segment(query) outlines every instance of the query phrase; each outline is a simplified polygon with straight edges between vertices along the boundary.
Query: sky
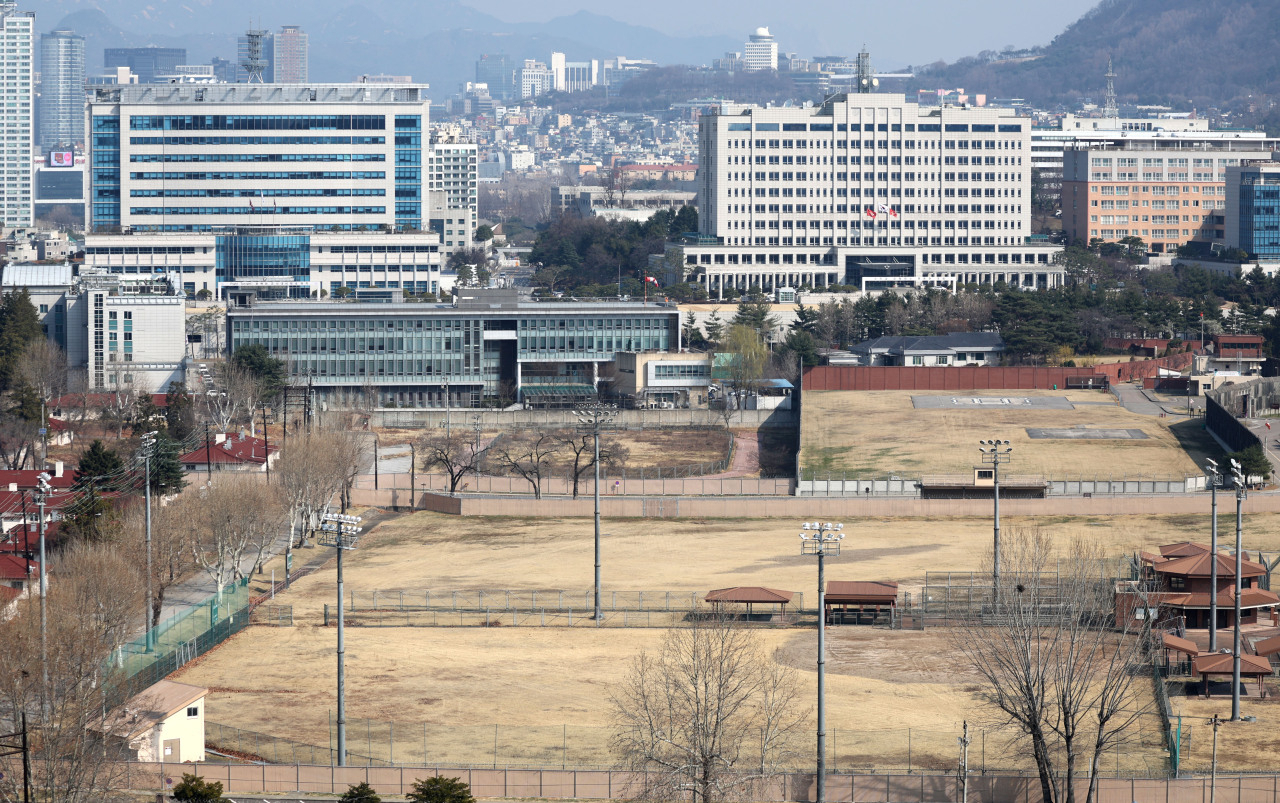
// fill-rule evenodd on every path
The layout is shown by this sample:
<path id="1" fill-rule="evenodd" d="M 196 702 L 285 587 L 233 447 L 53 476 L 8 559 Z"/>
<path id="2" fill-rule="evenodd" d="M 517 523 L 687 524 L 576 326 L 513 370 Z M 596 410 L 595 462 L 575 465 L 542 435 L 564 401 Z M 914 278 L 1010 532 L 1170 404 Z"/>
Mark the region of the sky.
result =
<path id="1" fill-rule="evenodd" d="M 510 22 L 535 22 L 586 10 L 674 35 L 725 35 L 743 39 L 757 27 L 767 26 L 778 39 L 780 52 L 798 52 L 803 58 L 819 55 L 853 55 L 865 42 L 878 70 L 942 60 L 950 61 L 985 50 L 1046 44 L 1099 0 L 974 0 L 965 4 L 955 0 L 898 0 L 856 4 L 847 0 L 801 0 L 787 4 L 771 0 L 543 0 L 535 4 L 524 0 L 462 0 L 469 5 Z"/>

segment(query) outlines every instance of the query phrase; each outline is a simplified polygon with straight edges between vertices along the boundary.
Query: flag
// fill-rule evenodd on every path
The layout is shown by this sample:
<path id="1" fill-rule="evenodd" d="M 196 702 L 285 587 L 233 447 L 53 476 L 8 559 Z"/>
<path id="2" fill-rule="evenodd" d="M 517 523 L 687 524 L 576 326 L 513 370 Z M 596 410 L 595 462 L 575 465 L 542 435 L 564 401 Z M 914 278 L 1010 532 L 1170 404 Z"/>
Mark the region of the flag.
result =
<path id="1" fill-rule="evenodd" d="M 896 209 L 891 208 L 887 211 L 889 211 L 890 216 L 896 219 L 899 215 Z"/>
<path id="2" fill-rule="evenodd" d="M 878 215 L 875 209 L 871 207 L 867 207 L 865 210 L 865 214 L 869 217 L 874 219 Z"/>
<path id="3" fill-rule="evenodd" d="M 878 213 L 887 213 L 891 212 L 887 204 L 880 204 L 878 208 Z"/>
<path id="4" fill-rule="evenodd" d="M 1271 429 L 1271 425 L 1269 422 L 1265 422 L 1266 427 L 1269 431 Z"/>
<path id="5" fill-rule="evenodd" d="M 656 286 L 660 288 L 660 283 L 655 277 L 651 276 L 646 276 L 644 281 L 652 283 Z"/>
<path id="6" fill-rule="evenodd" d="M 254 206 L 252 200 L 249 200 L 249 207 L 252 212 L 254 210 Z"/>

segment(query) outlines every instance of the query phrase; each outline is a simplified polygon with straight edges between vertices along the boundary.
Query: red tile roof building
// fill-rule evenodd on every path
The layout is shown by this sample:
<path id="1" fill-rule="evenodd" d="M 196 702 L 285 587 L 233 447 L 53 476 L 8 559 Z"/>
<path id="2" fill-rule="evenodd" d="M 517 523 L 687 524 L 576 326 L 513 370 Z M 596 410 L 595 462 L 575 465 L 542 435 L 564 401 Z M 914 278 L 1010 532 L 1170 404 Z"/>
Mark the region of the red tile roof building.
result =
<path id="1" fill-rule="evenodd" d="M 187 472 L 206 471 L 211 464 L 213 471 L 264 471 L 269 460 L 274 464 L 279 448 L 274 444 L 268 444 L 265 440 L 246 435 L 226 435 L 218 434 L 207 444 L 180 456 L 179 461 Z"/>

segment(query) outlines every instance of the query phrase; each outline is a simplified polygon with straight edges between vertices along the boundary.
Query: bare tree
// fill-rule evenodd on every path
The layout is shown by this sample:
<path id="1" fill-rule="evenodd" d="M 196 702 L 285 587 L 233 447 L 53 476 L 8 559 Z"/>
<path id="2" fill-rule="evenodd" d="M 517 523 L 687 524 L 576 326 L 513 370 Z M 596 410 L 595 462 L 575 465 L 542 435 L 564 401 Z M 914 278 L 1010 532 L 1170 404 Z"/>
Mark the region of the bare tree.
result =
<path id="1" fill-rule="evenodd" d="M 44 338 L 40 338 L 31 342 L 20 355 L 17 365 L 17 374 L 21 381 L 30 387 L 45 405 L 46 412 L 50 411 L 53 401 L 66 394 L 68 386 L 68 366 L 65 352 L 56 344 Z"/>
<path id="2" fill-rule="evenodd" d="M 775 775 L 788 759 L 809 717 L 799 706 L 796 672 L 763 652 L 757 634 L 724 616 L 695 611 L 686 625 L 670 629 L 657 655 L 642 653 L 634 659 L 626 678 L 611 692 L 615 729 L 612 743 L 627 767 L 637 772 L 643 787 L 640 797 L 646 800 L 689 800 L 700 803 L 746 798 L 760 792 L 762 782 Z"/>
<path id="3" fill-rule="evenodd" d="M 48 695 L 42 700 L 42 674 L 39 615 L 24 605 L 16 615 L 0 623 L 0 731 L 18 732 L 24 712 L 31 731 L 39 737 L 31 740 L 32 779 L 37 799 L 82 802 L 120 799 L 108 790 L 120 788 L 121 753 L 109 750 L 101 737 L 116 702 L 113 692 L 116 680 L 111 653 L 130 636 L 136 610 L 142 605 L 141 580 L 131 561 L 111 546 L 78 544 L 70 547 L 52 567 L 48 599 Z M 5 772 L 0 775 L 0 800 L 22 800 L 22 772 Z"/>
<path id="4" fill-rule="evenodd" d="M 580 483 L 583 477 L 594 470 L 595 462 L 594 435 L 571 430 L 557 430 L 553 433 L 562 448 L 569 456 L 573 499 L 578 497 Z M 602 435 L 600 443 L 600 461 L 602 468 L 615 469 L 625 464 L 631 453 L 618 439 Z"/>
<path id="5" fill-rule="evenodd" d="M 541 485 L 544 477 L 550 469 L 552 458 L 560 451 L 561 445 L 553 432 L 548 430 L 528 431 L 500 439 L 490 450 L 498 466 L 512 474 L 524 478 L 532 487 L 535 499 L 541 498 Z"/>
<path id="6" fill-rule="evenodd" d="M 1133 738 L 1136 723 L 1150 712 L 1150 703 L 1139 687 L 1148 682 L 1139 669 L 1149 645 L 1150 623 L 1147 618 L 1111 624 L 1114 588 L 1104 569 L 1103 555 L 1096 543 L 1075 540 L 1059 559 L 1048 536 L 1037 529 L 1009 528 L 1002 535 L 1002 584 L 981 615 L 965 620 L 951 631 L 952 645 L 982 679 L 980 695 L 1002 723 L 1015 727 L 1029 743 L 1046 803 L 1074 803 L 1080 762 L 1086 762 L 1091 776 L 1085 803 L 1092 803 L 1096 792 L 1096 774 L 1102 754 Z"/>
<path id="7" fill-rule="evenodd" d="M 262 383 L 247 371 L 235 364 L 228 361 L 218 368 L 213 386 L 207 389 L 203 397 L 203 406 L 210 421 L 220 432 L 227 432 L 234 426 L 244 423 L 251 418 L 261 399 Z"/>
<path id="8" fill-rule="evenodd" d="M 285 551 L 288 557 L 295 544 L 301 544 L 318 525 L 320 512 L 336 494 L 344 490 L 347 477 L 346 469 L 341 463 L 342 456 L 339 441 L 327 430 L 323 428 L 317 431 L 300 433 L 289 440 L 288 448 L 281 456 L 275 468 L 278 486 L 287 509 L 290 538 Z"/>
<path id="9" fill-rule="evenodd" d="M 198 524 L 191 534 L 193 539 L 189 546 L 194 561 L 214 581 L 219 597 L 226 585 L 244 576 L 242 565 L 245 555 L 260 540 L 263 525 L 251 504 L 261 502 L 259 489 L 266 485 L 255 477 L 224 475 L 192 499 L 200 499 L 199 509 L 192 511 Z"/>
<path id="10" fill-rule="evenodd" d="M 34 457 L 34 447 L 37 437 L 37 424 L 12 415 L 0 414 L 0 458 L 7 469 L 14 470 L 25 468 Z"/>
<path id="11" fill-rule="evenodd" d="M 469 435 L 469 431 L 461 428 L 430 431 L 417 441 L 416 447 L 421 467 L 427 470 L 438 468 L 444 471 L 449 481 L 449 494 L 455 494 L 459 485 L 467 475 L 478 471 L 487 450 L 476 448 L 476 443 Z"/>
<path id="12" fill-rule="evenodd" d="M 123 431 L 125 426 L 131 423 L 136 412 L 139 395 L 133 382 L 127 378 L 125 374 L 115 370 L 111 375 L 114 379 L 111 390 L 107 391 L 103 400 L 103 417 L 117 429 L 117 439 L 123 438 Z"/>

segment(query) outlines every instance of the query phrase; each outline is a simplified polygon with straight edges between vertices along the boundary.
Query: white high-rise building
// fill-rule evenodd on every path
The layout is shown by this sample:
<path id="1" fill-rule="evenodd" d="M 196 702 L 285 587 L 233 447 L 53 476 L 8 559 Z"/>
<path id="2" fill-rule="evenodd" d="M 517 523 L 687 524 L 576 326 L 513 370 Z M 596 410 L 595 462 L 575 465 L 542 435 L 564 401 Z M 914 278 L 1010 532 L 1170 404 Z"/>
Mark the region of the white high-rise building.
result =
<path id="1" fill-rule="evenodd" d="M 67 148 L 84 140 L 85 70 L 85 38 L 69 30 L 56 30 L 40 37 L 41 61 L 41 82 L 40 143 L 45 152 L 61 147 Z"/>
<path id="2" fill-rule="evenodd" d="M 669 248 L 665 258 L 669 271 L 703 284 L 713 296 L 730 287 L 740 290 L 853 285 L 865 290 L 929 285 L 953 288 L 964 284 L 1005 282 L 1018 287 L 1052 287 L 1062 282 L 1062 269 L 1050 263 L 1060 248 L 1030 241 L 1030 121 L 1002 108 L 922 107 L 896 94 L 837 95 L 815 108 L 747 108 L 733 114 L 713 114 L 700 118 L 699 237 Z"/>
<path id="3" fill-rule="evenodd" d="M 477 146 L 458 126 L 441 126 L 431 130 L 427 174 L 428 208 L 427 212 L 428 228 L 439 233 L 444 252 L 449 253 L 469 246 L 475 229 L 478 210 L 478 169 Z"/>
<path id="4" fill-rule="evenodd" d="M 307 83 L 309 79 L 309 56 L 308 35 L 298 26 L 282 26 L 280 31 L 273 36 L 273 62 L 275 83 Z"/>
<path id="5" fill-rule="evenodd" d="M 743 70 L 750 71 L 777 70 L 778 62 L 778 47 L 775 37 L 771 35 L 767 27 L 759 27 L 749 38 L 748 42 L 744 44 L 742 58 Z"/>
<path id="6" fill-rule="evenodd" d="M 0 2 L 0 89 L 0 199 L 0 223 L 5 227 L 31 226 L 34 222 L 33 163 L 32 155 L 34 120 L 33 100 L 34 92 L 34 12 L 20 12 L 15 2 Z"/>

